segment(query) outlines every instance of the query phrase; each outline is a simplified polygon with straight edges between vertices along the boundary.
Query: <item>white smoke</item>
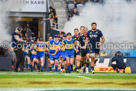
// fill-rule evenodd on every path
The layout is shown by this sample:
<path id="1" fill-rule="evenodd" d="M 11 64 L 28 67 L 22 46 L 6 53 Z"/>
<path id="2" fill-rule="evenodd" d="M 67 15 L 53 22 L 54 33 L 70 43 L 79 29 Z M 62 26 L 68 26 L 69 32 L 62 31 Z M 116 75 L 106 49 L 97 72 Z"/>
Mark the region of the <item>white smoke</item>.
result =
<path id="1" fill-rule="evenodd" d="M 80 26 L 84 26 L 88 28 L 89 29 L 91 29 L 91 24 L 92 22 L 96 22 L 98 25 L 98 29 L 100 29 L 103 33 L 106 39 L 106 41 L 118 42 L 127 41 L 134 42 L 136 37 L 135 38 L 136 28 L 136 2 L 131 3 L 127 3 L 126 0 L 106 0 L 104 5 L 91 3 L 86 4 L 82 10 L 80 14 L 80 16 L 76 16 L 74 17 L 69 21 L 65 24 L 64 31 L 67 32 L 71 32 L 73 34 L 74 27 L 75 28 L 80 28 Z"/>
<path id="2" fill-rule="evenodd" d="M 13 9 L 14 8 L 18 7 L 19 6 L 15 5 L 16 3 L 15 2 L 19 1 L 17 0 L 0 0 L 0 44 L 1 46 L 2 42 L 6 41 L 10 41 L 11 39 L 11 35 L 9 33 L 8 28 L 10 28 L 6 26 L 8 25 L 10 21 L 8 17 L 9 17 L 9 11 Z"/>

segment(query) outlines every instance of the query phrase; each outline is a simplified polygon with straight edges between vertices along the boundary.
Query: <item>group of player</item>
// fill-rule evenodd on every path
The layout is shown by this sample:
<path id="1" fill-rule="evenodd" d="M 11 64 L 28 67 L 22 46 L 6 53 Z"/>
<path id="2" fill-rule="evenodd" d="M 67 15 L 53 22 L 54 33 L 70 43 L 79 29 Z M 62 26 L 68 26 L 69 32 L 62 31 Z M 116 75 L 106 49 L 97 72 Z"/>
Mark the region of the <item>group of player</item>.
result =
<path id="1" fill-rule="evenodd" d="M 44 42 L 42 38 L 35 39 L 31 39 L 31 43 L 30 41 L 25 45 L 23 49 L 24 51 L 24 56 L 27 61 L 28 65 L 28 68 L 30 68 L 32 72 L 33 71 L 33 67 L 35 63 L 37 64 L 37 68 L 39 72 L 44 70 L 44 66 L 45 62 L 44 61 L 45 55 L 45 51 L 48 55 L 48 63 L 50 70 L 50 71 L 54 69 L 56 73 L 58 70 L 58 64 L 60 61 L 61 68 L 61 72 L 71 73 L 71 69 L 72 71 L 75 66 L 75 70 L 82 73 L 84 72 L 89 73 L 89 64 L 90 64 L 92 73 L 94 74 L 94 67 L 95 63 L 97 60 L 99 55 L 100 47 L 104 42 L 105 40 L 103 35 L 101 31 L 97 29 L 97 24 L 95 23 L 93 23 L 91 24 L 92 30 L 87 30 L 89 29 L 83 26 L 80 27 L 80 30 L 76 28 L 74 29 L 74 33 L 73 37 L 72 34 L 70 32 L 66 34 L 66 33 L 62 31 L 59 35 L 55 35 L 54 37 L 51 36 L 49 37 L 47 42 Z M 89 62 L 89 58 L 91 57 L 91 63 Z M 99 40 L 102 39 L 101 41 Z"/>

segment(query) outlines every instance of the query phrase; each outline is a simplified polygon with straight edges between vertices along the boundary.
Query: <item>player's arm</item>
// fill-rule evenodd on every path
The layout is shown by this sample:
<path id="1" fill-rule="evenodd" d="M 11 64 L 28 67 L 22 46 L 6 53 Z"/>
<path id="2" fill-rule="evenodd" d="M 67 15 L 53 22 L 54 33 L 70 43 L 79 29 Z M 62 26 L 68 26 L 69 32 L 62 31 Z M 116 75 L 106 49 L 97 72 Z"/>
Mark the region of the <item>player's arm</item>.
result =
<path id="1" fill-rule="evenodd" d="M 98 45 L 99 47 L 104 44 L 105 40 L 104 36 L 101 36 L 102 41 L 101 39 L 101 41 Z"/>
<path id="2" fill-rule="evenodd" d="M 59 45 L 56 49 L 55 53 L 51 55 L 55 56 L 56 54 L 59 50 Z"/>
<path id="3" fill-rule="evenodd" d="M 88 31 L 86 40 L 85 41 L 85 46 L 87 46 L 89 41 L 89 31 Z"/>
<path id="4" fill-rule="evenodd" d="M 59 49 L 58 47 L 53 55 L 52 53 L 53 56 L 55 56 Z"/>
<path id="5" fill-rule="evenodd" d="M 105 40 L 104 36 L 102 36 L 101 39 L 102 39 L 101 44 L 104 44 Z"/>
<path id="6" fill-rule="evenodd" d="M 76 53 L 80 50 L 78 50 L 78 42 L 76 41 L 74 42 L 75 46 L 75 49 L 73 49 L 77 52 Z"/>
<path id="7" fill-rule="evenodd" d="M 111 60 L 112 62 L 116 61 L 116 57 L 114 56 Z"/>
<path id="8" fill-rule="evenodd" d="M 20 42 L 25 42 L 23 39 L 19 38 L 19 36 L 18 35 L 14 35 L 15 39 Z"/>
<path id="9" fill-rule="evenodd" d="M 45 48 L 46 46 L 45 51 L 47 51 L 49 52 L 49 44 L 50 44 L 48 40 L 45 44 Z"/>
<path id="10" fill-rule="evenodd" d="M 99 36 L 101 37 L 101 41 L 98 45 L 99 47 L 104 44 L 105 40 L 103 33 L 100 31 Z"/>
<path id="11" fill-rule="evenodd" d="M 89 41 L 89 37 L 87 37 L 85 41 L 85 46 L 87 47 Z"/>

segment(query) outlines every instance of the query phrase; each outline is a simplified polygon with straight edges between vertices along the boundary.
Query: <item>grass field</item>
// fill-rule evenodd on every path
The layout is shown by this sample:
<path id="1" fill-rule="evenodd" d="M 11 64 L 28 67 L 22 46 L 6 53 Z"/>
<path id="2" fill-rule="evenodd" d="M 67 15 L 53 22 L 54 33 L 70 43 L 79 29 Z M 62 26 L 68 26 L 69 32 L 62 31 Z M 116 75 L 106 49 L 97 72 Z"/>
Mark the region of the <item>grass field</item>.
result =
<path id="1" fill-rule="evenodd" d="M 17 90 L 15 91 L 22 90 L 36 90 L 40 91 L 49 90 L 79 90 L 91 90 L 95 91 L 104 90 L 102 91 L 111 90 L 118 90 L 122 91 L 127 90 L 136 90 L 136 74 L 128 74 L 118 73 L 120 74 L 114 73 L 102 73 L 90 74 L 92 73 L 87 74 L 75 73 L 68 74 L 64 73 L 44 72 L 26 72 L 22 73 L 8 72 L 0 72 L 0 91 L 4 90 L 10 91 L 12 87 L 12 90 Z M 9 87 L 10 89 L 8 89 Z"/>

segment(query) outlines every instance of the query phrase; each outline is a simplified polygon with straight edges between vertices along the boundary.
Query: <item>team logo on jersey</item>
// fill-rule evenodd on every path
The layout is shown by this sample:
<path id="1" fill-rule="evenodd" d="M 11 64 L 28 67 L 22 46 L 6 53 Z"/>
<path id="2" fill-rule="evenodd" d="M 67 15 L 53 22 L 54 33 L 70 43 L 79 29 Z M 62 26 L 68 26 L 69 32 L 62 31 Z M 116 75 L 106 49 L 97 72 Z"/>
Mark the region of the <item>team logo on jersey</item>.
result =
<path id="1" fill-rule="evenodd" d="M 85 39 L 85 37 L 82 38 Z"/>
<path id="2" fill-rule="evenodd" d="M 97 31 L 96 33 L 98 33 Z"/>
<path id="3" fill-rule="evenodd" d="M 94 35 L 90 35 L 90 38 L 94 37 L 92 36 Z"/>
<path id="4" fill-rule="evenodd" d="M 92 34 L 92 32 L 89 33 Z"/>
<path id="5" fill-rule="evenodd" d="M 77 39 L 75 38 L 74 38 L 75 40 Z"/>

